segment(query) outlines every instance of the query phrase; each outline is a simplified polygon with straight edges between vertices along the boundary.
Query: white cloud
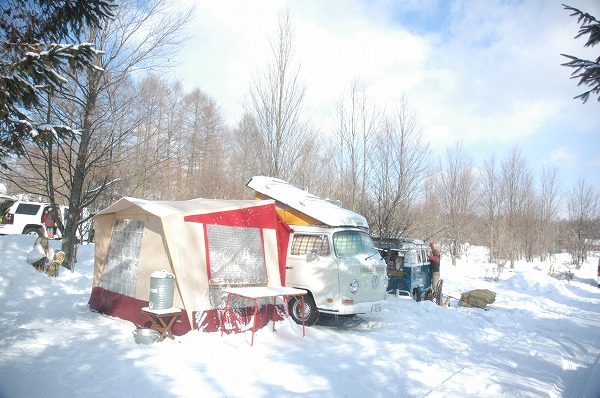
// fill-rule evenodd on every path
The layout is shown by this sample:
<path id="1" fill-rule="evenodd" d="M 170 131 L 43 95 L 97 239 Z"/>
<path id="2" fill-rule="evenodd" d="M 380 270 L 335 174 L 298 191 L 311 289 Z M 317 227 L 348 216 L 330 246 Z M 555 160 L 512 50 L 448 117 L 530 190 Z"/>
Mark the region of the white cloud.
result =
<path id="1" fill-rule="evenodd" d="M 442 148 L 459 140 L 490 152 L 498 145 L 512 145 L 527 142 L 534 146 L 522 148 L 525 154 L 536 150 L 536 141 L 544 141 L 564 134 L 567 129 L 576 142 L 578 136 L 600 128 L 600 120 L 594 100 L 585 105 L 571 98 L 583 91 L 569 78 L 571 70 L 559 65 L 566 60 L 559 54 L 564 53 L 591 58 L 598 50 L 583 48 L 584 39 L 574 40 L 578 27 L 577 20 L 558 3 L 536 0 L 521 2 L 485 1 L 424 2 L 313 0 L 221 1 L 197 0 L 196 39 L 186 47 L 186 66 L 180 70 L 186 86 L 197 86 L 214 98 L 222 108 L 226 119 L 233 123 L 241 116 L 241 102 L 248 91 L 253 72 L 264 67 L 270 58 L 268 40 L 275 38 L 278 12 L 289 7 L 295 32 L 296 59 L 301 63 L 301 75 L 307 86 L 307 106 L 316 128 L 325 128 L 325 119 L 356 77 L 364 83 L 371 98 L 382 107 L 393 107 L 404 95 L 417 111 L 427 140 Z M 568 3 L 600 18 L 600 4 L 592 0 L 575 0 Z"/>
<path id="2" fill-rule="evenodd" d="M 577 158 L 576 154 L 572 152 L 569 148 L 565 147 L 559 147 L 551 152 L 549 158 L 546 163 L 550 165 L 556 165 L 564 169 L 569 170 L 574 170 L 577 164 L 576 160 Z"/>
<path id="3" fill-rule="evenodd" d="M 592 159 L 591 160 L 588 164 L 589 167 L 596 169 L 600 169 L 600 156 L 599 156 Z"/>

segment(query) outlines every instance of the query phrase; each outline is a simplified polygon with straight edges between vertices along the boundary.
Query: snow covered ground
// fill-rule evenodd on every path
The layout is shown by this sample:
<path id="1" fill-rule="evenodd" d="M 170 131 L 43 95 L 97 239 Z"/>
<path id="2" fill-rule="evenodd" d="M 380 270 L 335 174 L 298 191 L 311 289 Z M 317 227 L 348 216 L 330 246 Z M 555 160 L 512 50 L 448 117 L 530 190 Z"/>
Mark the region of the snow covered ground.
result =
<path id="1" fill-rule="evenodd" d="M 599 397 L 600 392 L 600 290 L 596 285 L 597 258 L 590 258 L 570 283 L 546 276 L 550 263 L 518 263 L 514 272 L 504 271 L 497 282 L 484 279 L 488 265 L 483 261 L 484 253 L 480 248 L 472 248 L 468 256 L 454 268 L 446 257 L 441 259 L 445 293 L 455 297 L 468 290 L 483 288 L 497 292 L 496 302 L 487 310 L 457 307 L 455 299 L 449 309 L 390 295 L 382 312 L 336 321 L 328 317 L 322 324 L 307 328 L 307 337 L 302 337 L 300 327 L 287 319 L 277 323 L 275 333 L 270 326 L 256 332 L 254 347 L 250 346 L 251 332 L 234 335 L 193 331 L 184 336 L 151 345 L 136 345 L 132 334 L 134 324 L 92 312 L 86 306 L 91 290 L 93 267 L 93 245 L 80 247 L 76 273 L 62 269 L 59 278 L 52 279 L 40 274 L 25 261 L 34 239 L 27 236 L 1 236 L 0 247 L 3 256 L 0 265 L 0 397 L 283 397 L 303 396 L 316 397 Z M 555 262 L 557 267 L 565 267 L 566 255 L 558 255 Z M 60 243 L 52 242 L 57 250 Z"/>

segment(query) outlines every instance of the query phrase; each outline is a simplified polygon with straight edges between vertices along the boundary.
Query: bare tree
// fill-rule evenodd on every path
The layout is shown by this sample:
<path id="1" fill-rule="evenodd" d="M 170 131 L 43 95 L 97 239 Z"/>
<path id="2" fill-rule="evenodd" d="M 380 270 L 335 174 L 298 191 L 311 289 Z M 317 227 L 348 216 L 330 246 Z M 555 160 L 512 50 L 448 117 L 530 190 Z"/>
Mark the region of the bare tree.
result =
<path id="1" fill-rule="evenodd" d="M 247 113 L 238 121 L 237 125 L 232 132 L 228 152 L 232 154 L 228 160 L 229 178 L 234 185 L 236 183 L 243 188 L 253 175 L 269 175 L 266 145 L 253 116 Z"/>
<path id="2" fill-rule="evenodd" d="M 475 177 L 473 161 L 463 150 L 462 142 L 458 142 L 453 149 L 447 149 L 445 163 L 440 160 L 435 179 L 435 187 L 440 203 L 442 215 L 446 222 L 447 227 L 445 234 L 449 245 L 452 264 L 456 266 L 456 260 L 461 254 L 462 246 L 466 241 L 466 237 L 471 226 L 470 222 L 474 217 L 478 203 L 478 182 Z"/>
<path id="3" fill-rule="evenodd" d="M 337 193 L 329 190 L 332 188 L 331 182 L 334 180 L 331 168 L 331 158 L 328 152 L 323 150 L 326 146 L 324 139 L 315 134 L 311 134 L 307 139 L 301 149 L 302 167 L 298 167 L 295 172 L 293 181 L 298 185 L 306 187 L 309 192 L 313 192 L 318 195 L 337 200 L 339 199 Z"/>
<path id="4" fill-rule="evenodd" d="M 549 169 L 543 167 L 540 178 L 540 190 L 538 195 L 539 205 L 539 212 L 538 217 L 539 223 L 538 234 L 538 238 L 540 245 L 540 249 L 539 253 L 541 260 L 545 260 L 548 254 L 554 254 L 556 251 L 556 243 L 558 240 L 558 222 L 560 201 L 560 197 L 558 176 L 558 172 L 556 167 Z"/>
<path id="5" fill-rule="evenodd" d="M 383 114 L 377 107 L 371 104 L 366 93 L 366 88 L 357 79 L 350 84 L 349 94 L 346 98 L 342 97 L 336 105 L 334 137 L 336 137 L 336 146 L 332 148 L 337 164 L 337 174 L 343 177 L 338 180 L 338 195 L 344 206 L 364 214 L 368 211 L 367 200 L 367 185 L 370 174 L 371 160 L 369 154 L 374 144 L 374 140 L 380 128 Z"/>
<path id="6" fill-rule="evenodd" d="M 409 105 L 404 97 L 392 116 L 386 119 L 375 140 L 376 144 L 369 161 L 373 164 L 373 170 L 371 178 L 372 184 L 367 188 L 371 193 L 373 205 L 373 210 L 370 214 L 371 228 L 374 234 L 382 238 L 398 237 L 406 234 L 413 226 L 414 221 L 413 210 L 422 192 L 422 182 L 429 168 L 429 147 L 422 142 L 422 131 L 418 125 L 415 111 Z"/>
<path id="7" fill-rule="evenodd" d="M 514 263 L 521 253 L 520 250 L 522 248 L 520 223 L 522 222 L 527 202 L 530 198 L 532 183 L 532 177 L 526 161 L 518 148 L 514 147 L 501 164 L 501 176 L 503 197 L 501 199 L 501 212 L 504 219 L 506 230 L 506 249 L 510 263 L 510 267 L 514 269 Z"/>
<path id="8" fill-rule="evenodd" d="M 520 244 L 525 260 L 529 262 L 532 262 L 537 254 L 537 249 L 539 242 L 539 225 L 540 202 L 537 197 L 532 185 L 527 191 L 519 224 Z"/>
<path id="9" fill-rule="evenodd" d="M 227 174 L 225 167 L 227 155 L 223 137 L 225 128 L 220 109 L 212 99 L 197 89 L 186 96 L 186 109 L 185 113 L 188 118 L 183 130 L 187 136 L 183 143 L 188 161 L 185 182 L 186 186 L 192 189 L 188 196 L 192 197 L 221 198 L 227 196 L 226 191 L 222 190 L 227 179 Z M 221 182 L 215 185 L 215 181 Z"/>
<path id="10" fill-rule="evenodd" d="M 598 193 L 590 186 L 586 183 L 585 179 L 581 179 L 569 193 L 567 199 L 568 225 L 568 240 L 571 245 L 573 259 L 579 269 L 587 257 L 590 242 L 592 241 L 599 231 L 595 230 L 598 224 L 597 221 L 600 209 L 599 204 Z"/>
<path id="11" fill-rule="evenodd" d="M 301 83 L 299 74 L 300 66 L 294 63 L 293 54 L 293 30 L 291 25 L 289 12 L 279 16 L 277 42 L 270 44 L 273 58 L 266 71 L 255 76 L 249 95 L 249 101 L 246 105 L 246 112 L 254 117 L 257 129 L 262 138 L 257 149 L 262 152 L 261 157 L 265 158 L 267 167 L 267 174 L 274 177 L 290 180 L 294 178 L 296 173 L 301 167 L 303 153 L 301 149 L 314 133 L 309 126 L 308 119 L 304 115 L 305 86 Z"/>
<path id="12" fill-rule="evenodd" d="M 114 166 L 114 173 L 119 175 L 122 183 L 118 184 L 128 189 L 122 194 L 158 200 L 174 200 L 200 197 L 211 198 L 225 198 L 230 192 L 226 189 L 228 152 L 224 135 L 228 133 L 222 118 L 220 109 L 212 99 L 197 88 L 188 93 L 184 92 L 181 83 L 162 80 L 157 75 L 150 75 L 135 85 L 136 99 L 132 107 L 138 121 L 127 140 L 121 144 L 119 152 L 128 160 Z"/>
<path id="13" fill-rule="evenodd" d="M 157 200 L 167 200 L 165 193 L 172 192 L 172 184 L 177 182 L 175 167 L 170 161 L 177 157 L 178 140 L 173 139 L 181 128 L 172 122 L 171 114 L 182 115 L 183 111 L 182 106 L 183 93 L 180 85 L 161 80 L 157 75 L 150 75 L 137 82 L 128 95 L 135 96 L 132 102 L 133 114 L 135 121 L 129 133 L 128 139 L 121 143 L 118 152 L 120 157 L 127 160 L 113 165 L 113 174 L 118 175 L 122 183 L 119 186 L 119 196 L 125 195 Z"/>
<path id="14" fill-rule="evenodd" d="M 482 180 L 482 199 L 480 203 L 483 218 L 487 227 L 488 237 L 489 262 L 492 262 L 499 257 L 500 235 L 500 219 L 502 188 L 498 167 L 495 154 L 492 154 L 489 158 L 484 161 L 484 174 Z"/>
<path id="15" fill-rule="evenodd" d="M 103 55 L 96 58 L 94 65 L 81 72 L 73 70 L 64 70 L 74 83 L 65 90 L 54 93 L 56 98 L 49 108 L 53 110 L 49 116 L 68 125 L 77 126 L 80 132 L 76 139 L 53 143 L 49 146 L 47 159 L 55 159 L 46 163 L 46 194 L 55 209 L 59 199 L 56 195 L 63 195 L 69 208 L 64 226 L 59 222 L 59 228 L 63 229 L 62 248 L 66 256 L 64 265 L 72 270 L 76 257 L 77 228 L 85 218 L 84 213 L 118 176 L 114 175 L 115 165 L 121 159 L 115 150 L 135 127 L 136 120 L 123 121 L 128 117 L 129 105 L 135 97 L 124 90 L 132 74 L 160 66 L 167 66 L 163 61 L 170 59 L 169 55 L 185 37 L 181 32 L 190 18 L 190 12 L 174 13 L 167 2 L 158 0 L 138 1 L 123 1 L 115 13 L 114 18 L 105 20 L 101 29 L 90 28 L 84 37 L 86 42 L 94 43 L 96 48 L 103 51 Z"/>

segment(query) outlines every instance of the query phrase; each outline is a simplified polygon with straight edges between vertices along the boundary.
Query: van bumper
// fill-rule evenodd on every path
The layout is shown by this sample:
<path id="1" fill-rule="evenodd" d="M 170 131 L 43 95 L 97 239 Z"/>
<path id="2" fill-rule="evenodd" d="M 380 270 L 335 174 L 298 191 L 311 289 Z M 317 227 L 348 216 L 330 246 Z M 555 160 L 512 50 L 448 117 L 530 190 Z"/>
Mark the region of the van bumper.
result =
<path id="1" fill-rule="evenodd" d="M 318 308 L 319 312 L 328 314 L 349 315 L 369 313 L 380 312 L 383 308 L 385 300 L 378 301 L 359 303 L 347 305 L 341 305 L 334 308 Z"/>

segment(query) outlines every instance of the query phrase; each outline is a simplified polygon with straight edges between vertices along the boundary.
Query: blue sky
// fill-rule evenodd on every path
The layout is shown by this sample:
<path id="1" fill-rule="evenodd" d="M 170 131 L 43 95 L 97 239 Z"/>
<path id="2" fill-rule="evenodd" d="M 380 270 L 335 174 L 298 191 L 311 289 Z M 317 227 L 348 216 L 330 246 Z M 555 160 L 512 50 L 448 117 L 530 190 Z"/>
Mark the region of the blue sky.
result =
<path id="1" fill-rule="evenodd" d="M 325 132 L 334 103 L 347 91 L 352 80 L 357 79 L 364 83 L 372 102 L 391 111 L 404 95 L 416 112 L 425 138 L 437 154 L 443 154 L 449 146 L 460 140 L 478 164 L 493 153 L 500 159 L 516 144 L 527 159 L 532 172 L 537 175 L 543 167 L 557 167 L 565 188 L 571 188 L 580 177 L 600 189 L 600 103 L 594 98 L 584 104 L 572 98 L 583 91 L 570 76 L 571 70 L 560 65 L 567 60 L 560 53 L 593 59 L 600 55 L 600 48 L 583 48 L 584 38 L 574 39 L 580 25 L 561 5 L 561 1 L 534 0 L 520 1 L 439 1 L 427 0 L 383 1 L 333 0 L 259 0 L 234 1 L 188 0 L 196 6 L 196 16 L 190 33 L 195 37 L 184 46 L 184 62 L 176 72 L 187 88 L 198 87 L 215 99 L 222 109 L 224 117 L 233 125 L 242 114 L 242 104 L 255 71 L 264 69 L 269 55 L 269 40 L 275 37 L 277 15 L 280 10 L 290 9 L 295 33 L 295 59 L 301 63 L 300 73 L 307 87 L 307 109 L 315 126 Z M 593 0 L 563 1 L 600 19 L 600 2 Z"/>

